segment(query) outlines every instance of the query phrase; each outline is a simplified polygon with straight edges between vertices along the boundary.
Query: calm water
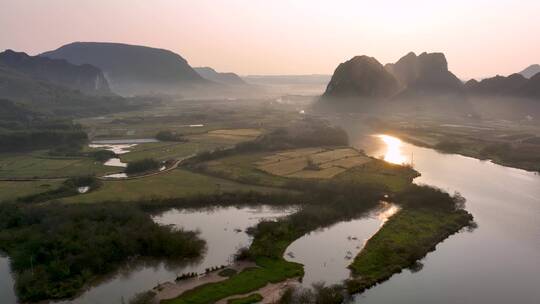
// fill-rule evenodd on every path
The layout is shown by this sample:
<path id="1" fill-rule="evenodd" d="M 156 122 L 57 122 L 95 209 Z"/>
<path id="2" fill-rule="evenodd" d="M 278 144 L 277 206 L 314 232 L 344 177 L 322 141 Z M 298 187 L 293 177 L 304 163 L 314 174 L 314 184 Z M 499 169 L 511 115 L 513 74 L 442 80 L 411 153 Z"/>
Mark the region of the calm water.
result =
<path id="1" fill-rule="evenodd" d="M 434 185 L 451 192 L 458 191 L 467 198 L 467 210 L 473 214 L 479 227 L 472 232 L 462 232 L 451 237 L 437 246 L 437 250 L 431 253 L 422 261 L 424 268 L 419 272 L 413 273 L 406 271 L 394 276 L 388 281 L 369 290 L 355 299 L 357 303 L 482 303 L 497 304 L 510 303 L 535 304 L 540 303 L 540 175 L 458 155 L 442 154 L 430 149 L 420 148 L 389 137 L 357 137 L 356 146 L 375 156 L 381 156 L 390 161 L 410 163 L 413 157 L 415 168 L 423 175 L 416 179 L 416 183 Z"/>
<path id="2" fill-rule="evenodd" d="M 339 223 L 327 228 L 312 232 L 302 237 L 291 244 L 286 250 L 285 259 L 303 264 L 305 273 L 302 283 L 305 287 L 309 287 L 314 283 L 323 282 L 327 285 L 337 284 L 350 277 L 350 271 L 347 267 L 355 256 L 360 252 L 366 242 L 381 226 L 390 216 L 396 213 L 398 209 L 395 205 L 387 203 L 382 203 L 380 208 L 376 209 L 368 215 L 354 220 Z"/>
<path id="3" fill-rule="evenodd" d="M 255 225 L 262 219 L 270 219 L 280 217 L 294 212 L 296 208 L 276 209 L 266 206 L 242 208 L 231 207 L 202 210 L 170 210 L 153 218 L 157 222 L 164 225 L 171 225 L 188 230 L 199 230 L 201 238 L 205 240 L 207 245 L 207 250 L 201 259 L 188 263 L 156 261 L 143 261 L 130 265 L 114 275 L 93 287 L 74 300 L 55 303 L 106 304 L 127 302 L 134 295 L 139 292 L 151 289 L 159 283 L 175 280 L 177 274 L 188 272 L 196 272 L 203 273 L 205 268 L 209 267 L 230 264 L 232 255 L 242 246 L 249 246 L 251 239 L 245 232 L 247 228 Z M 9 271 L 8 259 L 0 256 L 0 304 L 12 304 L 17 303 L 13 290 L 13 281 Z"/>
<path id="4" fill-rule="evenodd" d="M 400 274 L 356 297 L 356 303 L 440 303 L 444 304 L 467 303 L 505 304 L 509 303 L 538 304 L 540 297 L 540 175 L 458 155 L 442 154 L 430 149 L 420 148 L 390 137 L 357 136 L 354 145 L 372 155 L 393 162 L 410 163 L 412 157 L 414 166 L 423 175 L 414 181 L 437 186 L 449 192 L 458 191 L 467 198 L 467 208 L 474 216 L 479 227 L 472 232 L 462 232 L 447 239 L 423 260 L 424 268 L 416 274 L 406 270 Z M 237 247 L 249 244 L 249 237 L 243 232 L 237 232 L 255 224 L 262 217 L 283 215 L 287 212 L 277 212 L 263 208 L 259 210 L 249 209 L 221 208 L 212 213 L 169 211 L 155 219 L 162 224 L 173 224 L 190 229 L 200 229 L 202 238 L 208 241 L 208 254 L 195 265 L 169 265 L 160 262 L 138 265 L 138 269 L 125 272 L 94 288 L 75 301 L 75 303 L 121 303 L 122 296 L 127 300 L 136 292 L 149 289 L 158 283 L 173 279 L 177 273 L 203 269 L 209 266 L 226 264 Z M 353 226 L 347 227 L 351 222 L 337 224 L 334 230 L 340 235 L 337 241 L 331 232 L 324 238 L 325 231 L 319 231 L 297 241 L 306 243 L 311 236 L 320 245 L 309 254 L 291 246 L 287 251 L 293 251 L 296 259 L 307 255 L 313 262 L 305 258 L 307 280 L 316 280 L 319 271 L 309 265 L 321 266 L 331 258 L 326 251 L 336 243 L 347 244 L 342 236 L 357 236 L 358 242 L 350 242 L 354 250 L 359 246 L 361 236 Z M 7 259 L 0 257 L 0 303 L 15 304 L 13 292 L 9 286 L 13 284 L 7 266 Z M 342 249 L 337 247 L 336 261 L 345 257 Z M 328 272 L 328 277 L 337 278 L 340 274 L 334 275 L 333 270 Z"/>
<path id="5" fill-rule="evenodd" d="M 10 271 L 9 260 L 7 257 L 0 255 L 0 303 L 5 303 L 7 304 L 12 303 L 16 303 L 17 299 L 14 290 L 14 281 L 11 275 Z"/>
<path id="6" fill-rule="evenodd" d="M 114 143 L 116 141 L 111 140 L 113 143 L 101 143 L 106 141 L 99 141 L 99 143 L 95 141 L 89 144 L 89 148 L 100 149 L 108 150 L 113 152 L 118 155 L 124 154 L 130 152 L 131 148 L 137 146 L 137 143 Z M 122 162 L 120 158 L 111 158 L 104 163 L 105 166 L 122 167 L 127 167 L 126 163 Z M 110 177 L 115 178 L 114 174 L 105 176 L 106 177 Z M 125 177 L 124 175 L 119 177 Z"/>

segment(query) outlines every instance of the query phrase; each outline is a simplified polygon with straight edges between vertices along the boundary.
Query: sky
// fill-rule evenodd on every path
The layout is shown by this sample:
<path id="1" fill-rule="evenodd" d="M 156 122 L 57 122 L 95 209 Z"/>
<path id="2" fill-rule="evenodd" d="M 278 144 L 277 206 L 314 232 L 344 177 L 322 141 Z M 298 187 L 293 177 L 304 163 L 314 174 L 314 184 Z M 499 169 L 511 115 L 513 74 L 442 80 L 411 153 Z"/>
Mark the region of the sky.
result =
<path id="1" fill-rule="evenodd" d="M 534 63 L 540 63 L 540 0 L 454 0 L 450 1 L 426 0 L 380 0 L 376 1 L 352 0 L 79 0 L 0 0 L 0 50 L 11 49 L 35 55 L 74 41 L 95 41 L 118 42 L 169 49 L 181 55 L 193 66 L 210 66 L 219 71 L 242 74 L 331 74 L 338 64 L 358 55 L 374 56 L 382 63 L 394 62 L 409 52 L 445 52 L 451 70 L 461 79 L 482 78 L 498 74 L 505 75 L 517 72 Z"/>

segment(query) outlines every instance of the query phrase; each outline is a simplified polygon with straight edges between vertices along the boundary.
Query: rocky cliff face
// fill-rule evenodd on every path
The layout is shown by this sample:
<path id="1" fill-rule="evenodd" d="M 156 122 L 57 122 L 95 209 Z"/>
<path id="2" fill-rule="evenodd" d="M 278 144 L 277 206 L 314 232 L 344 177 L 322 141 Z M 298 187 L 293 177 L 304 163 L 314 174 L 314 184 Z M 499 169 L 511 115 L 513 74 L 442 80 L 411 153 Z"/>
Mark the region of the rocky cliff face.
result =
<path id="1" fill-rule="evenodd" d="M 72 64 L 64 60 L 53 59 L 36 56 L 30 56 L 25 53 L 6 50 L 0 54 L 0 64 L 9 69 L 28 76 L 37 80 L 41 80 L 72 89 L 78 90 L 88 94 L 111 94 L 108 83 L 100 69 L 88 64 L 78 65 Z"/>
<path id="2" fill-rule="evenodd" d="M 336 69 L 328 85 L 323 97 L 330 98 L 335 97 L 342 98 L 359 97 L 381 99 L 387 98 L 396 93 L 399 89 L 399 81 L 379 63 L 375 58 L 366 56 L 356 56 L 350 60 L 339 65 Z"/>
<path id="3" fill-rule="evenodd" d="M 463 84 L 453 73 L 449 71 L 447 61 L 443 53 L 424 53 L 417 56 L 412 52 L 403 57 L 395 63 L 385 66 L 400 82 L 405 93 L 410 95 L 421 94 L 456 93 L 463 91 Z"/>
<path id="4" fill-rule="evenodd" d="M 375 58 L 364 56 L 359 56 L 339 65 L 334 74 L 323 97 L 356 97 L 385 99 L 389 98 L 400 99 L 427 96 L 431 97 L 441 95 L 462 95 L 464 91 L 463 83 L 452 73 L 448 69 L 448 64 L 443 53 L 423 53 L 418 56 L 411 52 L 393 64 L 388 64 L 383 67 Z"/>
<path id="5" fill-rule="evenodd" d="M 105 73 L 113 91 L 122 94 L 142 94 L 171 91 L 194 85 L 209 84 L 210 82 L 202 77 L 179 55 L 167 50 L 134 45 L 115 43 L 85 42 L 77 42 L 63 46 L 56 50 L 44 53 L 39 56 L 60 59 L 64 59 L 75 64 L 91 64 L 99 68 Z"/>

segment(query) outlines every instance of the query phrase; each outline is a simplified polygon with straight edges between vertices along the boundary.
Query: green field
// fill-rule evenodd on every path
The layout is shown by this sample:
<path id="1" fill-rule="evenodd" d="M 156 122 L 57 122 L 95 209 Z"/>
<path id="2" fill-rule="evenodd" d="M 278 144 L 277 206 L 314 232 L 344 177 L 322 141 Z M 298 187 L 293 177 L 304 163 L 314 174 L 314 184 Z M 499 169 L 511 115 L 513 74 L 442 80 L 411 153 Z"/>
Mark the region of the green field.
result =
<path id="1" fill-rule="evenodd" d="M 136 179 L 129 180 L 109 181 L 104 181 L 102 186 L 98 189 L 89 193 L 66 198 L 62 200 L 71 203 L 76 203 L 80 202 L 85 203 L 109 201 L 128 201 L 139 200 L 149 198 L 167 198 L 184 197 L 199 194 L 211 194 L 220 191 L 226 192 L 241 191 L 261 191 L 263 192 L 284 191 L 279 189 L 241 184 L 228 180 L 212 177 L 180 169 L 176 169 L 163 174 Z"/>
<path id="2" fill-rule="evenodd" d="M 138 145 L 132 148 L 129 153 L 123 154 L 120 157 L 123 162 L 131 162 L 147 158 L 152 158 L 157 160 L 178 159 L 206 150 L 214 149 L 220 146 L 219 144 L 202 143 L 192 142 L 181 143 L 163 142 L 157 143 L 149 143 Z"/>
<path id="3" fill-rule="evenodd" d="M 249 268 L 235 275 L 224 281 L 206 284 L 185 292 L 179 297 L 174 299 L 162 301 L 161 303 L 170 304 L 202 304 L 213 303 L 221 299 L 231 296 L 248 293 L 259 289 L 270 283 L 276 283 L 292 277 L 302 276 L 303 272 L 303 268 L 301 264 L 287 262 L 282 259 L 261 258 L 256 261 L 259 267 Z"/>
<path id="4" fill-rule="evenodd" d="M 368 241 L 363 249 L 356 257 L 349 267 L 355 277 L 348 282 L 349 292 L 361 292 L 377 283 L 387 279 L 404 268 L 412 266 L 418 260 L 422 258 L 438 244 L 450 235 L 457 232 L 472 220 L 472 216 L 463 210 L 453 211 L 441 211 L 434 209 L 405 209 L 400 211 L 388 220 L 378 232 Z"/>
<path id="5" fill-rule="evenodd" d="M 374 159 L 374 160 L 361 166 L 350 169 L 340 174 L 335 177 L 336 180 L 350 181 L 363 184 L 368 183 L 381 184 L 387 186 L 390 191 L 399 192 L 412 183 L 412 179 L 418 176 L 418 172 L 417 172 L 411 168 L 393 164 L 380 160 Z"/>
<path id="6" fill-rule="evenodd" d="M 54 189 L 58 187 L 62 184 L 63 180 L 52 180 L 48 181 L 19 181 L 15 182 L 9 181 L 0 181 L 0 202 L 3 201 L 13 200 L 21 197 L 36 194 Z"/>
<path id="7" fill-rule="evenodd" d="M 262 185 L 274 187 L 283 187 L 289 179 L 285 177 L 282 177 L 270 174 L 258 169 L 256 166 L 256 162 L 261 160 L 265 156 L 272 155 L 269 153 L 252 153 L 250 154 L 241 154 L 206 162 L 199 167 L 203 169 L 203 172 L 229 179 L 245 183 Z"/>
<path id="8" fill-rule="evenodd" d="M 290 181 L 296 179 L 296 175 L 288 177 L 284 176 L 273 175 L 258 168 L 261 164 L 266 164 L 267 161 L 276 159 L 276 155 L 271 152 L 260 153 L 242 154 L 225 157 L 219 159 L 206 162 L 199 166 L 202 172 L 245 183 L 255 184 L 276 187 L 283 187 Z M 343 172 L 332 177 L 330 180 L 346 181 L 361 184 L 380 184 L 384 185 L 391 191 L 399 191 L 409 185 L 414 177 L 418 176 L 418 172 L 408 167 L 388 163 L 381 160 L 371 159 L 372 160 L 348 169 Z"/>
<path id="9" fill-rule="evenodd" d="M 0 155 L 0 178 L 6 179 L 11 178 L 17 179 L 26 178 L 45 178 L 64 177 L 90 175 L 101 175 L 110 172 L 115 171 L 114 168 L 104 166 L 102 163 L 89 158 L 51 158 L 44 156 L 44 152 L 36 152 L 29 154 L 18 154 Z"/>

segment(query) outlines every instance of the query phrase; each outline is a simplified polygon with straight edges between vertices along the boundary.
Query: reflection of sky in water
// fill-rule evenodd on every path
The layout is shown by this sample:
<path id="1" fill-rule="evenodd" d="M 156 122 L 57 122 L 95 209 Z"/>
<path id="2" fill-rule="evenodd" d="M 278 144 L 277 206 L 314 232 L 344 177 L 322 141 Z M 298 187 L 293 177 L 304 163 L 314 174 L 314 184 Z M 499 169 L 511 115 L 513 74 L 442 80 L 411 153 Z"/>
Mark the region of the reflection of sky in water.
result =
<path id="1" fill-rule="evenodd" d="M 537 304 L 540 297 L 540 274 L 540 176 L 522 170 L 510 168 L 471 158 L 453 154 L 444 154 L 430 149 L 419 147 L 403 142 L 399 144 L 389 136 L 381 137 L 368 135 L 355 138 L 356 147 L 364 149 L 370 155 L 386 159 L 389 154 L 388 161 L 401 160 L 399 154 L 406 159 L 414 154 L 414 168 L 422 174 L 415 179 L 415 183 L 433 185 L 451 193 L 458 191 L 467 199 L 466 208 L 474 217 L 479 226 L 472 233 L 464 232 L 453 235 L 438 245 L 436 251 L 430 253 L 422 260 L 423 268 L 420 272 L 412 273 L 407 270 L 393 276 L 390 280 L 371 289 L 356 297 L 356 303 L 368 304 L 401 303 L 407 304 L 438 303 L 444 304 L 465 303 L 482 303 L 499 304 L 514 303 Z"/>
<path id="2" fill-rule="evenodd" d="M 137 144 L 89 144 L 90 149 L 91 148 L 98 149 L 102 149 L 111 151 L 118 155 L 127 153 L 129 152 L 131 148 L 135 147 Z"/>
<path id="3" fill-rule="evenodd" d="M 405 164 L 407 158 L 403 154 L 401 147 L 402 147 L 402 141 L 398 138 L 392 136 L 386 135 L 376 135 L 383 141 L 386 146 L 386 150 L 384 154 L 384 160 L 391 163 L 398 164 Z"/>
<path id="4" fill-rule="evenodd" d="M 324 282 L 328 285 L 340 283 L 351 275 L 347 266 L 351 263 L 353 258 L 359 253 L 367 241 L 382 225 L 387 219 L 398 211 L 398 207 L 390 203 L 382 202 L 380 207 L 375 209 L 372 213 L 366 216 L 349 221 L 341 222 L 326 228 L 315 231 L 306 235 L 293 242 L 285 251 L 285 259 L 303 264 L 305 273 L 302 282 L 305 287 L 310 287 L 313 283 L 320 282 Z"/>
<path id="5" fill-rule="evenodd" d="M 205 268 L 227 264 L 231 261 L 231 257 L 239 247 L 248 246 L 252 239 L 246 234 L 245 230 L 253 226 L 263 219 L 274 219 L 294 212 L 297 208 L 276 209 L 269 206 L 241 207 L 220 207 L 201 210 L 186 210 L 172 209 L 154 217 L 154 221 L 163 225 L 172 225 L 178 229 L 194 230 L 199 231 L 201 239 L 206 240 L 207 250 L 201 259 L 195 261 L 191 260 L 182 262 L 144 261 L 140 263 L 133 263 L 115 275 L 110 279 L 92 288 L 75 300 L 60 302 L 64 304 L 70 303 L 83 304 L 96 304 L 127 303 L 132 296 L 139 292 L 148 290 L 160 283 L 174 280 L 177 275 L 188 272 L 196 272 L 203 273 Z M 0 304 L 4 303 L 0 297 Z M 5 302 L 11 304 L 16 302 Z"/>

